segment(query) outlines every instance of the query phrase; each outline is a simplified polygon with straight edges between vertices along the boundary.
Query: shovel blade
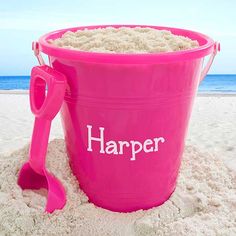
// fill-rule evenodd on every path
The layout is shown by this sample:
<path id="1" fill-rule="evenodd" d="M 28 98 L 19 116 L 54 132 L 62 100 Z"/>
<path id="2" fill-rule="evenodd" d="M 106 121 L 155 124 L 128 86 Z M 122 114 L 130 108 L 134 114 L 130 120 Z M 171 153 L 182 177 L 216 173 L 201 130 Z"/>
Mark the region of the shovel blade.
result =
<path id="1" fill-rule="evenodd" d="M 19 173 L 18 180 L 18 184 L 23 190 L 26 189 L 38 189 L 42 188 L 47 189 L 48 192 L 47 197 L 47 201 L 45 211 L 51 213 L 56 210 L 58 209 L 62 209 L 64 206 L 66 202 L 66 196 L 65 191 L 63 186 L 58 179 L 51 174 L 45 170 L 45 175 L 41 175 L 35 172 L 32 168 L 28 162 L 22 166 L 22 167 Z"/>

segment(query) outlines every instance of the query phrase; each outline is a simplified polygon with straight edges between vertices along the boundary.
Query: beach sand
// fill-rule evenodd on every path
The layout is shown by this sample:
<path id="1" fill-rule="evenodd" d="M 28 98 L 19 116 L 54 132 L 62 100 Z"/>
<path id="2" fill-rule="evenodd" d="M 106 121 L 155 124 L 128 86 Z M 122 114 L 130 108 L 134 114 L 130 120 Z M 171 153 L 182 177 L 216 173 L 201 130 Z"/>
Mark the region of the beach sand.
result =
<path id="1" fill-rule="evenodd" d="M 65 154 L 63 140 L 55 140 L 50 144 L 49 161 L 49 169 L 57 175 L 67 189 L 68 201 L 63 211 L 58 211 L 51 215 L 43 214 L 45 202 L 44 197 L 31 191 L 22 191 L 16 184 L 17 173 L 22 163 L 27 157 L 28 147 L 21 148 L 30 141 L 34 118 L 29 109 L 29 100 L 27 94 L 0 94 L 0 201 L 0 235 L 115 235 L 228 235 L 236 235 L 236 184 L 235 180 L 236 166 L 236 96 L 222 95 L 201 95 L 196 98 L 191 119 L 181 171 L 176 190 L 170 199 L 162 206 L 146 211 L 140 211 L 129 214 L 113 213 L 96 207 L 87 201 L 87 197 L 77 188 L 77 184 L 69 169 Z M 59 116 L 53 122 L 50 139 L 63 138 Z M 18 149 L 17 153 L 9 154 Z M 228 168 L 224 167 L 224 162 Z"/>

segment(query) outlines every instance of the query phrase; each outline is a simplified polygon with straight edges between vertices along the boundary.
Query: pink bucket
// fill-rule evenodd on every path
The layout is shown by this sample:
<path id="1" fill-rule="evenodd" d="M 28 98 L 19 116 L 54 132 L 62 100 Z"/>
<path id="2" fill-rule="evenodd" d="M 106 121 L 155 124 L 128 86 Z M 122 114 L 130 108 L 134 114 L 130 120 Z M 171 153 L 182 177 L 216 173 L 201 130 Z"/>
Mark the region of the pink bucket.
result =
<path id="1" fill-rule="evenodd" d="M 175 52 L 152 54 L 115 54 L 84 52 L 55 47 L 48 43 L 48 39 L 54 39 L 59 37 L 68 30 L 73 31 L 86 28 L 91 29 L 108 26 L 100 26 L 82 27 L 60 30 L 47 34 L 40 38 L 34 49 L 40 63 L 44 63 L 38 51 L 48 54 L 51 67 L 58 72 L 62 73 L 66 77 L 67 83 L 64 99 L 61 109 L 61 116 L 64 130 L 66 146 L 71 168 L 78 180 L 81 188 L 87 195 L 90 201 L 96 205 L 113 211 L 124 212 L 129 212 L 141 209 L 147 209 L 162 204 L 168 199 L 175 189 L 189 121 L 193 103 L 199 83 L 206 75 L 219 48 L 218 44 L 205 35 L 192 31 L 174 28 L 147 26 L 157 29 L 166 29 L 175 34 L 188 37 L 199 42 L 200 47 L 189 50 Z M 203 70 L 203 63 L 204 57 L 211 54 L 210 59 Z M 128 27 L 136 27 L 136 25 L 124 25 Z M 121 27 L 119 24 L 113 27 Z"/>

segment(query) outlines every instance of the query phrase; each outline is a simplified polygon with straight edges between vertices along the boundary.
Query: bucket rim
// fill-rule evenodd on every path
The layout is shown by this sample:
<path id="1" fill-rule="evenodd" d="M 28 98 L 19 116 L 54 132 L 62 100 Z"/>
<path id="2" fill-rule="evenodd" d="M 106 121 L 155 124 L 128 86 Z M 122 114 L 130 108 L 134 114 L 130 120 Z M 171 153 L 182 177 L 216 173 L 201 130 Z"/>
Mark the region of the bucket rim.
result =
<path id="1" fill-rule="evenodd" d="M 179 28 L 168 27 L 162 26 L 146 25 L 122 24 L 111 24 L 107 25 L 99 25 L 81 26 L 56 30 L 43 35 L 39 39 L 39 50 L 48 55 L 49 56 L 62 59 L 77 61 L 82 61 L 102 63 L 129 64 L 133 64 L 168 63 L 177 61 L 188 60 L 199 58 L 202 58 L 210 54 L 214 51 L 214 45 L 215 43 L 213 39 L 206 35 L 195 31 Z M 83 51 L 71 49 L 62 48 L 49 43 L 48 40 L 51 39 L 55 39 L 61 37 L 65 32 L 70 31 L 74 32 L 78 30 L 88 29 L 90 30 L 98 28 L 105 28 L 108 27 L 112 27 L 117 28 L 124 27 L 128 27 L 132 28 L 137 27 L 148 27 L 159 30 L 168 30 L 174 34 L 183 36 L 188 37 L 193 40 L 197 40 L 200 46 L 196 48 L 172 52 L 146 53 L 115 53 L 93 52 Z"/>

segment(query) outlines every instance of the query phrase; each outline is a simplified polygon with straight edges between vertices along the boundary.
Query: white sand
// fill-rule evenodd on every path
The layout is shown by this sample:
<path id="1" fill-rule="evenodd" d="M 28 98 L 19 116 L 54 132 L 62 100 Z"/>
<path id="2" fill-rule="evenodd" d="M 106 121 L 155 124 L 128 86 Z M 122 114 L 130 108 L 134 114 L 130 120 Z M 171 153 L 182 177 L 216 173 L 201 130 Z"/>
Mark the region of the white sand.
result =
<path id="1" fill-rule="evenodd" d="M 127 27 L 113 28 L 115 27 L 109 27 L 105 28 L 101 28 L 90 30 L 87 29 L 83 30 L 79 30 L 75 32 L 68 31 L 60 38 L 53 40 L 49 40 L 49 42 L 55 45 L 60 47 L 79 50 L 84 51 L 96 52 L 117 53 L 147 53 L 170 52 L 184 50 L 194 48 L 199 46 L 198 42 L 187 37 L 172 34 L 170 31 L 164 30 L 159 30 L 147 27 L 142 28 L 140 27 L 131 28 Z"/>
<path id="2" fill-rule="evenodd" d="M 44 213 L 45 197 L 37 193 L 27 190 L 21 191 L 16 183 L 19 167 L 27 157 L 28 146 L 9 156 L 2 158 L 0 168 L 0 184 L 1 188 L 0 199 L 0 232 L 5 235 L 87 235 L 156 235 L 231 235 L 236 234 L 236 182 L 235 177 L 224 165 L 221 160 L 211 155 L 199 153 L 195 148 L 190 146 L 186 148 L 177 188 L 175 192 L 170 199 L 162 206 L 146 211 L 140 211 L 133 213 L 126 214 L 114 213 L 96 207 L 87 201 L 87 197 L 80 190 L 77 183 L 70 170 L 64 148 L 64 144 L 63 140 L 55 140 L 50 145 L 48 156 L 48 167 L 63 183 L 66 189 L 68 200 L 66 206 L 62 211 L 58 211 L 51 215 Z"/>
<path id="3" fill-rule="evenodd" d="M 230 167 L 236 171 L 236 152 L 235 148 L 236 136 L 236 97 L 216 97 L 197 97 L 191 121 L 185 152 L 177 188 L 170 200 L 160 207 L 128 214 L 113 213 L 96 207 L 88 202 L 86 197 L 79 189 L 76 181 L 70 172 L 64 150 L 64 144 L 62 140 L 53 141 L 50 146 L 48 156 L 48 167 L 63 183 L 66 188 L 68 200 L 67 205 L 62 211 L 58 211 L 51 215 L 44 214 L 45 197 L 31 191 L 23 191 L 16 185 L 17 173 L 22 163 L 27 157 L 27 148 L 22 149 L 13 154 L 0 156 L 0 235 L 90 235 L 196 235 L 236 235 L 236 176 L 224 166 L 222 160 Z M 0 95 L 0 151 L 5 153 L 28 142 L 31 134 L 33 118 L 28 107 L 28 95 Z M 58 118 L 54 123 L 52 129 L 52 137 L 63 137 Z"/>

